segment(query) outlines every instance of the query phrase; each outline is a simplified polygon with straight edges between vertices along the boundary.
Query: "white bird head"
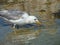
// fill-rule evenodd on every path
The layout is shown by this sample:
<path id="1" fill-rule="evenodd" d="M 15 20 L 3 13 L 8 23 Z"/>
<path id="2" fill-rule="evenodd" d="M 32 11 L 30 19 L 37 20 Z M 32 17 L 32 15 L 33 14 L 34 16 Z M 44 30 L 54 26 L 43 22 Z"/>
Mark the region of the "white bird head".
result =
<path id="1" fill-rule="evenodd" d="M 29 16 L 27 20 L 28 20 L 27 23 L 34 23 L 40 25 L 41 25 L 41 23 L 38 19 L 37 17 L 33 16 Z"/>

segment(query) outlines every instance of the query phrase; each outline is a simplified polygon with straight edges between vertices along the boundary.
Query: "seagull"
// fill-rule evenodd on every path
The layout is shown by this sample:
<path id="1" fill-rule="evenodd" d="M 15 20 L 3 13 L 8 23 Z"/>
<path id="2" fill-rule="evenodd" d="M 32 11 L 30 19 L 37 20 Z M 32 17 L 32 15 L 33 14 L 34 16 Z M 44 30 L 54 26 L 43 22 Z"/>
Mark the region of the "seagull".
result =
<path id="1" fill-rule="evenodd" d="M 16 28 L 16 25 L 22 25 L 31 24 L 35 23 L 33 24 L 41 25 L 41 23 L 36 16 L 29 15 L 27 12 L 25 12 L 17 10 L 1 10 L 0 13 L 0 18 L 1 16 L 4 20 L 8 21 L 8 22 L 13 24 L 13 28 Z"/>

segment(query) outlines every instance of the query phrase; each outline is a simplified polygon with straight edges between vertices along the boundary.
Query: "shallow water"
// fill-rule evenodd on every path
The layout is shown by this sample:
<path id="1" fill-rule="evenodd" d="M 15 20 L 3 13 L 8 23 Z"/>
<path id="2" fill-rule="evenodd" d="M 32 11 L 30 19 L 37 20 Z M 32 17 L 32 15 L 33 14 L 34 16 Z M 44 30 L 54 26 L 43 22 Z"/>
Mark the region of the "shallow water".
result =
<path id="1" fill-rule="evenodd" d="M 10 26 L 7 24 L 2 20 L 0 20 L 0 45 L 56 45 L 60 45 L 60 19 L 56 19 L 55 21 L 56 23 L 57 24 L 53 25 L 47 29 L 45 28 L 43 27 L 45 26 L 39 27 L 41 28 L 36 28 L 36 26 L 34 30 L 41 29 L 41 31 L 37 38 L 35 39 L 30 40 L 30 43 L 25 43 L 19 42 L 15 42 L 15 44 L 14 44 L 10 42 L 6 43 L 6 38 L 9 33 L 13 31 L 14 30 L 11 30 Z M 2 24 L 2 22 L 3 22 L 3 23 Z M 20 43 L 21 43 L 22 44 L 20 44 Z"/>

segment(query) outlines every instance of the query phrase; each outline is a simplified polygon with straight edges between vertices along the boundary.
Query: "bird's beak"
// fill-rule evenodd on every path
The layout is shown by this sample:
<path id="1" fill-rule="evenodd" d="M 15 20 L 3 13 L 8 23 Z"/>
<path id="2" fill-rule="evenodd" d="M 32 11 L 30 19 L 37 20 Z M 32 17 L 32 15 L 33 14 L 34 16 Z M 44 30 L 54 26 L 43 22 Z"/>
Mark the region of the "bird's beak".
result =
<path id="1" fill-rule="evenodd" d="M 39 25 L 43 24 L 39 21 L 36 21 L 37 26 L 38 25 Z"/>

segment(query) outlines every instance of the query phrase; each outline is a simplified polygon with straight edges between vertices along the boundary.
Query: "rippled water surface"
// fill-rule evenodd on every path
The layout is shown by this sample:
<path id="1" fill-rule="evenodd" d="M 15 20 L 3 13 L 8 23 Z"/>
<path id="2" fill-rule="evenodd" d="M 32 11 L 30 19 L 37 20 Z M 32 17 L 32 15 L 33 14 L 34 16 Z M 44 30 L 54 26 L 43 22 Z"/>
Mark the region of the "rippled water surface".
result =
<path id="1" fill-rule="evenodd" d="M 37 38 L 33 39 L 34 36 L 36 37 L 36 35 L 32 33 L 32 35 L 28 35 L 29 36 L 23 35 L 21 36 L 22 35 L 18 36 L 19 38 L 17 38 L 19 40 L 20 37 L 22 39 L 25 40 L 26 43 L 22 43 L 23 42 L 17 41 L 13 43 L 12 40 L 9 41 L 9 40 L 6 42 L 7 39 L 6 38 L 9 37 L 7 35 L 9 35 L 9 33 L 12 33 L 13 31 L 8 24 L 5 23 L 2 19 L 0 20 L 0 45 L 60 45 L 60 19 L 57 19 L 55 20 L 56 24 L 51 26 L 50 28 L 45 29 L 44 26 L 40 27 L 40 28 L 37 28 L 35 27 L 35 29 L 34 29 L 36 31 L 38 29 L 39 30 L 40 29 L 41 30 L 41 32 L 38 32 L 40 34 L 37 36 Z M 28 43 L 28 41 L 26 41 L 27 39 L 31 39 L 32 38 L 32 40 L 30 40 L 30 43 Z M 14 34 L 12 34 L 12 38 L 14 38 L 14 40 L 17 40 L 14 38 Z M 10 38 L 7 38 L 10 39 Z M 19 32 L 18 32 L 20 34 Z M 26 38 L 26 37 L 28 37 Z M 32 35 L 33 35 L 33 36 Z M 16 36 L 15 36 L 16 37 Z M 31 37 L 32 36 L 32 37 Z M 25 37 L 25 38 L 24 37 Z"/>

